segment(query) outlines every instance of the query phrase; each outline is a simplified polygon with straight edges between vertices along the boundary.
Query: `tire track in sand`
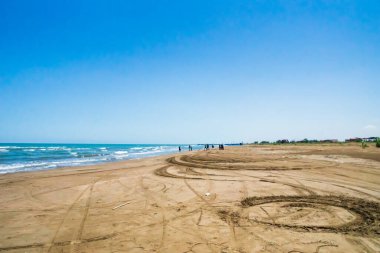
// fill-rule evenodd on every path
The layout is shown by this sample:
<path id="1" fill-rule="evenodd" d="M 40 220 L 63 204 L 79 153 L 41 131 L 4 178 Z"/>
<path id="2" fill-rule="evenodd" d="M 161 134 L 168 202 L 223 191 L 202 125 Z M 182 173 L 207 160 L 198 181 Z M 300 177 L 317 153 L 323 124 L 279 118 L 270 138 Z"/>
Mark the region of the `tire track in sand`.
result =
<path id="1" fill-rule="evenodd" d="M 93 191 L 94 188 L 97 182 L 98 182 L 103 178 L 109 175 L 111 172 L 104 175 L 102 176 L 93 181 L 90 187 L 89 191 L 84 210 L 77 234 L 76 239 L 72 241 L 71 245 L 70 252 L 78 252 L 79 250 L 80 243 L 82 240 L 83 232 L 85 223 L 87 219 L 90 207 Z"/>
<path id="2" fill-rule="evenodd" d="M 90 187 L 89 193 L 87 198 L 83 216 L 82 217 L 77 235 L 75 240 L 73 241 L 72 246 L 70 250 L 70 252 L 78 252 L 79 250 L 79 243 L 81 242 L 83 233 L 84 226 L 87 219 L 92 197 L 93 191 L 95 184 L 101 179 L 99 178 L 93 182 Z"/>
<path id="3" fill-rule="evenodd" d="M 56 230 L 52 239 L 50 245 L 47 250 L 47 252 L 51 252 L 52 247 L 56 244 L 56 239 L 60 230 L 62 226 L 66 220 L 69 214 L 74 207 L 77 202 L 81 199 L 84 194 L 89 188 L 90 186 L 88 185 L 78 196 L 73 202 L 68 209 L 65 214 L 65 215 L 59 224 L 57 229 Z"/>
<path id="4" fill-rule="evenodd" d="M 143 190 L 144 194 L 148 200 L 149 199 L 152 200 L 161 211 L 162 219 L 162 230 L 161 235 L 160 242 L 157 248 L 155 249 L 159 252 L 161 252 L 162 249 L 165 245 L 165 240 L 167 232 L 166 233 L 167 228 L 167 224 L 170 222 L 167 220 L 166 221 L 165 211 L 166 213 L 165 207 L 163 207 L 159 202 L 161 201 L 157 201 L 153 195 L 153 192 L 149 190 L 149 187 L 145 186 L 144 183 L 144 177 L 141 177 L 139 182 L 140 186 Z M 163 188 L 166 188 L 166 184 L 165 187 Z"/>

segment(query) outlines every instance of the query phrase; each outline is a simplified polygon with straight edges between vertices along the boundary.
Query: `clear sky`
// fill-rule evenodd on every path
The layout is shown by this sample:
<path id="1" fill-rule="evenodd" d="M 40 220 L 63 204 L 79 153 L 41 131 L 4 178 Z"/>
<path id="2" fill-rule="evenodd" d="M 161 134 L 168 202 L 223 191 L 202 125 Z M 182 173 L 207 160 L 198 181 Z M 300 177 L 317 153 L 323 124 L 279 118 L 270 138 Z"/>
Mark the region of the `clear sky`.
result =
<path id="1" fill-rule="evenodd" d="M 315 138 L 340 138 L 380 135 L 380 0 L 336 1 L 220 1 L 193 0 L 189 1 L 98 1 L 0 0 L 0 142 L 65 142 L 88 143 L 196 143 Z"/>

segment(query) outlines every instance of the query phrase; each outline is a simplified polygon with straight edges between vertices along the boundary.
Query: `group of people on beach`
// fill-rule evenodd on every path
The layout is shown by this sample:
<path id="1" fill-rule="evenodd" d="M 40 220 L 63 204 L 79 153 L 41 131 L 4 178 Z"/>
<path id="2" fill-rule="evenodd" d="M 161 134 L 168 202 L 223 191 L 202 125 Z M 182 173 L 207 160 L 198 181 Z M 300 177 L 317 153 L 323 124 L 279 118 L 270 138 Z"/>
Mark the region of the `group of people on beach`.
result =
<path id="1" fill-rule="evenodd" d="M 209 144 L 205 144 L 204 149 L 205 150 L 209 150 L 210 149 L 210 145 Z M 217 145 L 219 146 L 219 150 L 224 150 L 224 145 L 222 144 Z M 212 144 L 211 143 L 211 148 L 214 149 L 214 145 Z"/>
<path id="2" fill-rule="evenodd" d="M 205 144 L 204 146 L 204 150 L 208 150 L 210 149 L 210 145 L 209 144 Z M 224 150 L 224 145 L 222 144 L 217 145 L 219 146 L 219 150 Z M 188 148 L 189 151 L 193 151 L 193 149 L 191 145 L 189 145 Z M 182 150 L 181 146 L 178 147 L 179 152 L 183 151 Z M 212 144 L 211 143 L 211 148 L 214 149 L 214 145 Z"/>
<path id="3" fill-rule="evenodd" d="M 189 145 L 188 148 L 189 151 L 192 151 L 193 149 L 191 145 Z M 183 151 L 182 150 L 180 145 L 178 148 L 179 152 Z"/>

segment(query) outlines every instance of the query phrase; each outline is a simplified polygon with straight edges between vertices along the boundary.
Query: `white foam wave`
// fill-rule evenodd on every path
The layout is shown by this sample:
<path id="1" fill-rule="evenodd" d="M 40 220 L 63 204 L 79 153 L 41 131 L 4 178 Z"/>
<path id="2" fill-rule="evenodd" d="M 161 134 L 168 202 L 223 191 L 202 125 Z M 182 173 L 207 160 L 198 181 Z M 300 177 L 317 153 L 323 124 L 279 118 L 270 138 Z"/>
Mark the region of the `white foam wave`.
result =
<path id="1" fill-rule="evenodd" d="M 52 151 L 64 150 L 69 151 L 71 150 L 71 148 L 63 146 L 59 147 L 60 146 L 56 147 L 47 147 L 47 150 Z"/>
<path id="2" fill-rule="evenodd" d="M 108 159 L 106 158 L 79 158 L 75 159 L 74 159 L 58 161 L 50 162 L 58 166 L 74 166 L 86 164 L 89 164 L 100 161 L 105 161 Z"/>
<path id="3" fill-rule="evenodd" d="M 126 151 L 115 151 L 117 152 L 113 152 L 118 155 L 128 154 L 130 152 Z"/>
<path id="4" fill-rule="evenodd" d="M 28 171 L 48 169 L 56 168 L 58 167 L 77 166 L 89 164 L 93 164 L 99 162 L 104 162 L 108 160 L 105 156 L 101 158 L 97 157 L 97 158 L 90 159 L 92 158 L 84 158 L 68 159 L 59 161 L 39 162 L 29 162 L 21 163 L 5 164 L 1 164 L 0 167 L 0 174 L 11 173 L 15 172 Z"/>
<path id="5" fill-rule="evenodd" d="M 159 150 L 154 150 L 150 151 L 145 151 L 137 153 L 134 154 L 136 155 L 141 155 L 152 154 L 156 154 L 162 152 Z"/>
<path id="6" fill-rule="evenodd" d="M 127 158 L 128 156 L 129 158 L 129 152 L 127 151 L 118 151 L 114 152 L 111 156 L 111 160 L 113 158 L 118 160 Z"/>
<path id="7" fill-rule="evenodd" d="M 6 165 L 0 165 L 0 173 L 5 173 L 21 171 L 25 171 L 32 170 L 40 168 L 44 168 L 49 165 L 48 163 L 44 162 L 31 162 L 27 163 L 17 163 Z"/>
<path id="8" fill-rule="evenodd" d="M 140 147 L 132 147 L 134 148 L 130 148 L 130 150 L 142 150 L 144 148 Z"/>

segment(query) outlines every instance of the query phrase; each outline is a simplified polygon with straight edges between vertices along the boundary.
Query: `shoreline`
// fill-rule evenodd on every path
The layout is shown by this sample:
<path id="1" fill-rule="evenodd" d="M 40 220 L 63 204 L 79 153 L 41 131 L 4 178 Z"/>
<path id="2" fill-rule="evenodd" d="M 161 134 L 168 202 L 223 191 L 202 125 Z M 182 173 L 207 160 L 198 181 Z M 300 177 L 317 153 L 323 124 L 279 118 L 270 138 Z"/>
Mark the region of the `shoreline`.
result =
<path id="1" fill-rule="evenodd" d="M 43 171 L 65 167 L 72 167 L 81 166 L 102 164 L 110 162 L 114 162 L 151 157 L 168 154 L 172 154 L 178 152 L 178 147 L 171 145 L 146 145 L 124 144 L 120 145 L 90 144 L 68 144 L 64 145 L 60 144 L 41 144 L 31 143 L 29 144 L 10 144 L 5 146 L 0 144 L 0 174 L 5 174 L 18 172 L 35 171 Z M 200 146 L 194 146 L 194 150 L 198 150 Z"/>
<path id="2" fill-rule="evenodd" d="M 93 170 L 101 168 L 110 169 L 108 170 L 117 169 L 128 169 L 128 165 L 129 163 L 133 164 L 140 161 L 145 162 L 143 161 L 148 161 L 162 158 L 163 159 L 169 158 L 177 155 L 194 152 L 192 153 L 198 152 L 198 150 L 193 151 L 184 151 L 175 153 L 165 154 L 154 155 L 147 157 L 138 158 L 134 158 L 116 161 L 112 161 L 102 162 L 94 164 L 83 165 L 77 166 L 65 166 L 48 169 L 44 169 L 25 171 L 20 171 L 0 174 L 0 182 L 3 177 L 11 177 L 21 175 L 19 176 L 26 175 L 24 176 L 31 175 L 36 175 L 44 173 L 51 173 L 55 174 L 55 172 L 60 172 L 64 173 L 69 171 L 73 173 L 83 170 Z M 98 172 L 97 170 L 92 173 Z"/>

